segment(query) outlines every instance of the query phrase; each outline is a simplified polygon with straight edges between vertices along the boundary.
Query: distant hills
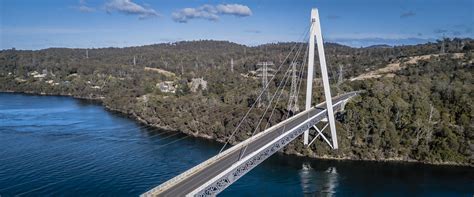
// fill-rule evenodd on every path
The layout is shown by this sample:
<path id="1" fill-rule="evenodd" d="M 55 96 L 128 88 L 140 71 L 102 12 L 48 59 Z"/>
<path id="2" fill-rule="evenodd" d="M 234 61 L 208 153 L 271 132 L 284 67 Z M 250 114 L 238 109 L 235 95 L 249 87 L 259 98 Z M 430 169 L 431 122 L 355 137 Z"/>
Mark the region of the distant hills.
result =
<path id="1" fill-rule="evenodd" d="M 256 100 L 261 89 L 261 79 L 254 75 L 258 61 L 273 61 L 275 71 L 281 65 L 284 70 L 293 59 L 301 65 L 305 62 L 306 44 L 293 42 L 268 44 L 252 47 L 225 41 L 200 40 L 120 48 L 79 49 L 53 48 L 34 51 L 30 50 L 0 50 L 0 91 L 25 92 L 39 94 L 66 95 L 81 98 L 100 100 L 106 108 L 124 113 L 148 125 L 165 129 L 178 130 L 189 135 L 222 141 L 232 132 L 238 121 Z M 337 117 L 340 149 L 336 153 L 321 143 L 316 143 L 307 149 L 297 140 L 285 148 L 285 153 L 328 158 L 378 160 L 417 161 L 429 163 L 472 165 L 474 149 L 473 121 L 474 107 L 472 100 L 474 89 L 473 82 L 474 41 L 470 39 L 447 39 L 442 41 L 417 45 L 401 46 L 376 45 L 363 48 L 355 48 L 333 43 L 325 43 L 325 48 L 331 87 L 334 94 L 356 90 L 366 90 L 359 98 L 347 104 L 346 111 Z M 263 111 L 259 108 L 249 114 L 249 121 L 244 123 L 241 131 L 236 134 L 236 142 L 249 138 L 249 130 L 254 129 Z M 280 121 L 288 111 L 283 98 L 277 105 L 275 113 L 269 121 L 274 124 Z M 323 99 L 321 86 L 315 85 L 314 103 L 319 103 Z M 283 79 L 283 71 L 278 73 L 270 86 L 271 93 Z M 231 61 L 235 62 L 232 73 Z M 304 103 L 302 95 L 299 104 Z M 316 68 L 316 78 L 319 72 Z"/>

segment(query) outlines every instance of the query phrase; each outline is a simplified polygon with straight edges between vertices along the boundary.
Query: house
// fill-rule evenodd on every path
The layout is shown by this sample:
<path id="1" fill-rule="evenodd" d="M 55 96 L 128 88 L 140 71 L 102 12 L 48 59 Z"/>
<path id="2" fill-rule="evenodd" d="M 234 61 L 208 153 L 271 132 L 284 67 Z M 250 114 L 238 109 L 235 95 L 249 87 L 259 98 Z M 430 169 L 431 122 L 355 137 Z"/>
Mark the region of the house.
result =
<path id="1" fill-rule="evenodd" d="M 164 81 L 162 82 L 161 82 L 156 85 L 160 90 L 161 92 L 168 93 L 175 93 L 176 91 L 176 86 L 174 82 L 175 81 Z"/>
<path id="2" fill-rule="evenodd" d="M 36 71 L 32 71 L 34 72 L 29 73 L 29 75 L 35 77 L 33 78 L 37 78 L 41 79 L 45 77 L 46 77 L 47 74 L 40 74 L 40 73 Z"/>
<path id="3" fill-rule="evenodd" d="M 197 92 L 201 87 L 201 90 L 206 90 L 207 88 L 207 81 L 206 81 L 202 78 L 193 78 L 189 84 L 188 82 L 189 89 L 190 87 L 191 92 Z"/>

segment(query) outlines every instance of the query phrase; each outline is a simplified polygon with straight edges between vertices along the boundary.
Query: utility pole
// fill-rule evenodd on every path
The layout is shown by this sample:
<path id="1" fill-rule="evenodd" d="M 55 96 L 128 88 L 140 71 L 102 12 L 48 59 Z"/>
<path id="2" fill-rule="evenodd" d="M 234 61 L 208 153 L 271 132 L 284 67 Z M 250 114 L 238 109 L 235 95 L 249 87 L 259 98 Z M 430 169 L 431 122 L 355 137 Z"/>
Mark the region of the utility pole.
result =
<path id="1" fill-rule="evenodd" d="M 90 58 L 89 57 L 88 53 L 88 49 L 86 49 L 86 59 Z"/>
<path id="2" fill-rule="evenodd" d="M 297 64 L 296 62 L 292 62 L 291 64 L 292 70 L 292 76 L 290 92 L 289 100 L 288 111 L 295 113 L 300 110 L 297 104 L 298 98 L 297 91 L 298 93 L 297 86 L 297 72 L 296 68 Z"/>
<path id="3" fill-rule="evenodd" d="M 136 66 L 136 56 L 134 56 L 133 59 L 133 65 Z"/>
<path id="4" fill-rule="evenodd" d="M 181 71 L 181 75 L 184 75 L 184 70 L 183 61 L 184 60 L 180 59 L 180 65 Z"/>

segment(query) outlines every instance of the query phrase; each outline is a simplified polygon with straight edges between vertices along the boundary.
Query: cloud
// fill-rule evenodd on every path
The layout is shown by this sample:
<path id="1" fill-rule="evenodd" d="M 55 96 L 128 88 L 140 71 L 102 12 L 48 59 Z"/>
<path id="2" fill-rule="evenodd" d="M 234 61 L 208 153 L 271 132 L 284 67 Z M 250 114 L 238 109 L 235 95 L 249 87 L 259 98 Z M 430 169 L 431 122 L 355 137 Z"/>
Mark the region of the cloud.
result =
<path id="1" fill-rule="evenodd" d="M 222 14 L 233 15 L 243 17 L 252 15 L 252 12 L 248 6 L 237 4 L 221 4 L 216 6 L 218 13 Z"/>
<path id="2" fill-rule="evenodd" d="M 219 19 L 219 17 L 214 7 L 209 5 L 205 5 L 197 8 L 185 8 L 179 11 L 172 14 L 172 17 L 175 22 L 186 23 L 188 20 L 196 18 L 200 18 L 208 20 L 215 21 Z"/>
<path id="3" fill-rule="evenodd" d="M 215 6 L 211 5 L 205 5 L 195 8 L 185 8 L 180 10 L 176 12 L 173 12 L 172 17 L 175 22 L 185 23 L 192 19 L 203 19 L 213 21 L 219 20 L 220 15 L 231 15 L 240 17 L 244 17 L 252 15 L 251 9 L 247 6 L 239 4 L 220 4 Z"/>
<path id="4" fill-rule="evenodd" d="M 75 7 L 75 8 L 81 12 L 85 13 L 94 12 L 96 9 L 92 7 L 87 6 L 87 4 L 85 0 L 80 0 L 79 2 L 79 6 Z"/>
<path id="5" fill-rule="evenodd" d="M 151 8 L 146 8 L 129 0 L 110 0 L 105 4 L 105 8 L 108 13 L 115 11 L 125 14 L 130 15 L 138 15 L 139 19 L 143 19 L 153 17 L 159 16 L 158 12 Z"/>
<path id="6" fill-rule="evenodd" d="M 95 10 L 95 8 L 89 7 L 84 5 L 80 5 L 77 9 L 81 12 L 87 13 L 92 12 L 96 11 Z"/>
<path id="7" fill-rule="evenodd" d="M 407 11 L 409 12 L 405 12 L 400 14 L 400 18 L 405 18 L 412 17 L 416 15 L 416 13 L 412 11 Z"/>

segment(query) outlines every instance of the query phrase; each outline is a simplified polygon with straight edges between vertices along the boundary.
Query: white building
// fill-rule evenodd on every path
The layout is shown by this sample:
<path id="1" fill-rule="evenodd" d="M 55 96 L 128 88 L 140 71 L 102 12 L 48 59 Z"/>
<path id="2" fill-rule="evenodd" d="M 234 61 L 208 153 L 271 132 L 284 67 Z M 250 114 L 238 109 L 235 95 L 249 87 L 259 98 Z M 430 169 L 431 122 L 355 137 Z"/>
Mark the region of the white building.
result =
<path id="1" fill-rule="evenodd" d="M 158 83 L 156 86 L 159 88 L 161 92 L 170 93 L 175 93 L 176 91 L 176 86 L 174 82 L 175 81 L 165 81 Z"/>

